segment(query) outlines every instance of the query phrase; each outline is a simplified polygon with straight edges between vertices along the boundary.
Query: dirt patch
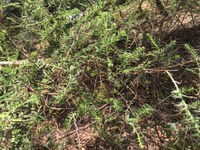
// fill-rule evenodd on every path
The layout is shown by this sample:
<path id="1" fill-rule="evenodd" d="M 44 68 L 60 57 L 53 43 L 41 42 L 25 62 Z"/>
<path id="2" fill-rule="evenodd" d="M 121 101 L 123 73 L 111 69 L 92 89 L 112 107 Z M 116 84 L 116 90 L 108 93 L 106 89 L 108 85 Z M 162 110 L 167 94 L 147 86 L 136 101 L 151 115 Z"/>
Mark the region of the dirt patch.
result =
<path id="1" fill-rule="evenodd" d="M 68 140 L 64 142 L 63 146 L 63 150 L 83 150 L 94 149 L 95 147 L 95 136 L 96 136 L 93 129 L 89 127 L 86 129 L 82 130 L 78 130 L 71 135 L 66 139 Z"/>

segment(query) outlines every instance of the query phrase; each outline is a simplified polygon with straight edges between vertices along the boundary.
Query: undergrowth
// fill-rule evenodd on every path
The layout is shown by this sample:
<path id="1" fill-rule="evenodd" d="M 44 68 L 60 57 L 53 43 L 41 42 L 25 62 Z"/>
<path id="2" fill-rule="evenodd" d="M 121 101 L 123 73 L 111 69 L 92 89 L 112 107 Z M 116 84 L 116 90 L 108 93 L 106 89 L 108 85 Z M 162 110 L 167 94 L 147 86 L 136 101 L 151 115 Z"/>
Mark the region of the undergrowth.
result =
<path id="1" fill-rule="evenodd" d="M 180 37 L 174 37 L 173 34 L 182 30 L 181 35 L 188 34 L 187 28 L 193 29 L 197 18 L 199 13 L 199 2 L 192 0 L 181 1 L 177 0 L 167 1 L 145 0 L 141 1 L 121 0 L 114 0 L 106 1 L 102 0 L 86 1 L 55 0 L 51 1 L 46 0 L 24 1 L 11 1 L 1 0 L 1 12 L 0 19 L 1 23 L 0 44 L 0 149 L 69 149 L 71 145 L 79 149 L 83 148 L 90 149 L 87 145 L 91 140 L 84 143 L 80 133 L 90 128 L 93 134 L 93 140 L 92 149 L 199 149 L 200 133 L 199 121 L 200 64 L 198 39 L 188 36 L 186 41 Z M 185 24 L 185 18 L 190 21 Z"/>

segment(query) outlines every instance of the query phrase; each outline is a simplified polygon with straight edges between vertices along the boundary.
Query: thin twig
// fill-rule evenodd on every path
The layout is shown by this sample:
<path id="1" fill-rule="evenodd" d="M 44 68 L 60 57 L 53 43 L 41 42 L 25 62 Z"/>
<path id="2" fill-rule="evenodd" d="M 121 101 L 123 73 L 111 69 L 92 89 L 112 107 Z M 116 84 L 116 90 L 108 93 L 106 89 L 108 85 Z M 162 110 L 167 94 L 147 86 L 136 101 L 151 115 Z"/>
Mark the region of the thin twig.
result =
<path id="1" fill-rule="evenodd" d="M 79 133 L 79 129 L 76 123 L 75 117 L 74 120 L 75 131 L 77 135 L 78 142 L 78 146 L 79 150 L 81 147 L 81 143 Z"/>
<path id="2" fill-rule="evenodd" d="M 28 60 L 17 60 L 13 61 L 0 61 L 0 66 L 5 65 L 15 65 L 13 66 L 18 65 L 25 64 L 27 61 Z"/>
<path id="3" fill-rule="evenodd" d="M 16 49 L 24 55 L 27 59 L 33 63 L 35 64 L 33 65 L 35 65 L 39 68 L 38 64 L 30 57 L 22 50 L 21 50 L 11 38 L 7 32 L 6 33 L 10 42 L 14 45 Z"/>
<path id="4" fill-rule="evenodd" d="M 69 56 L 72 50 L 72 49 L 76 43 L 79 37 L 81 29 L 81 25 L 78 30 L 77 36 L 76 37 L 72 43 L 67 53 L 67 56 Z"/>

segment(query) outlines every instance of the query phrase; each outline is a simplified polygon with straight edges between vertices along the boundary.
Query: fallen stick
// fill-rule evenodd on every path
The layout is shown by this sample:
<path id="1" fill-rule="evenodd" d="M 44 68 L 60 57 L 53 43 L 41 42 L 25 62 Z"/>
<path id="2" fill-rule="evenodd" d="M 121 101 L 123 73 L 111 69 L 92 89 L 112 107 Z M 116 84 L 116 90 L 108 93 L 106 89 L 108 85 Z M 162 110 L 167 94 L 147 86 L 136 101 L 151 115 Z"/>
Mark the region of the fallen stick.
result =
<path id="1" fill-rule="evenodd" d="M 20 65 L 25 63 L 26 62 L 28 61 L 26 60 L 16 60 L 12 61 L 0 61 L 0 66 L 7 65 L 15 65 L 13 66 L 17 65 Z"/>

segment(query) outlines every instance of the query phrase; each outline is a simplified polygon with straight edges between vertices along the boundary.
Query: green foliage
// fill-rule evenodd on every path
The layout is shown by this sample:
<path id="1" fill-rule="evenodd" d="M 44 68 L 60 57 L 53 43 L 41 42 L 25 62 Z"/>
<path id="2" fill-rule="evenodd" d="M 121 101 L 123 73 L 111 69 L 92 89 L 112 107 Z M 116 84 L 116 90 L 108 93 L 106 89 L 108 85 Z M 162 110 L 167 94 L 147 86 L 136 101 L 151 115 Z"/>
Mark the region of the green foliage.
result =
<path id="1" fill-rule="evenodd" d="M 198 139 L 200 139 L 200 130 L 199 121 L 199 117 L 195 117 L 191 112 L 189 108 L 191 104 L 188 105 L 184 99 L 184 97 L 188 97 L 184 95 L 178 86 L 177 81 L 175 81 L 171 74 L 167 71 L 167 73 L 171 79 L 175 87 L 175 89 L 176 90 L 172 91 L 172 97 L 175 99 L 179 99 L 182 101 L 176 105 L 180 110 L 180 114 L 181 113 L 185 114 L 182 116 L 184 116 L 182 120 L 183 124 L 186 124 L 187 127 L 184 129 L 188 132 L 193 129 L 195 134 L 191 135 L 195 137 Z"/>
<path id="2" fill-rule="evenodd" d="M 38 114 L 37 114 L 36 110 L 39 103 L 39 98 L 37 94 L 27 94 L 25 88 L 16 80 L 17 76 L 17 69 L 7 67 L 2 70 L 1 71 L 1 83 L 5 86 L 1 90 L 1 94 L 0 98 L 1 102 L 1 110 L 2 112 L 0 118 L 0 123 L 1 137 L 3 137 L 1 143 L 5 143 L 7 140 L 7 138 L 10 138 L 12 144 L 8 146 L 19 147 L 24 147 L 25 143 L 30 145 L 30 139 L 26 136 L 30 135 L 31 129 L 36 122 Z"/>
<path id="3" fill-rule="evenodd" d="M 190 149 L 198 149 L 198 141 L 200 137 L 199 120 L 199 86 L 200 72 L 199 51 L 188 44 L 177 42 L 178 38 L 165 40 L 165 34 L 160 30 L 172 22 L 178 22 L 173 15 L 177 15 L 181 12 L 186 13 L 194 13 L 199 11 L 195 7 L 199 3 L 192 0 L 182 1 L 176 0 L 168 2 L 160 1 L 167 13 L 172 15 L 166 16 L 162 14 L 155 1 L 147 1 L 99 0 L 90 1 L 72 0 L 37 0 L 33 1 L 0 1 L 5 13 L 0 29 L 0 62 L 26 61 L 22 64 L 0 65 L 0 149 L 53 149 L 64 148 L 65 143 L 76 133 L 78 137 L 82 130 L 89 126 L 94 129 L 105 142 L 104 149 L 147 149 L 151 146 L 155 149 L 177 148 Z"/>
<path id="4" fill-rule="evenodd" d="M 147 105 L 145 105 L 140 108 L 136 110 L 130 114 L 126 114 L 126 122 L 132 126 L 133 130 L 133 132 L 135 132 L 137 136 L 137 138 L 140 148 L 144 148 L 143 138 L 141 134 L 137 129 L 138 128 L 139 128 L 138 124 L 143 118 L 148 116 L 152 114 L 154 110 L 151 106 Z"/>
<path id="5" fill-rule="evenodd" d="M 200 59 L 197 52 L 189 45 L 187 44 L 185 44 L 184 47 L 189 53 L 193 59 L 194 59 L 196 64 L 197 64 L 197 67 L 196 72 L 194 69 L 193 72 L 195 71 L 197 75 L 198 73 L 200 79 L 200 69 L 199 71 L 200 67 Z"/>

